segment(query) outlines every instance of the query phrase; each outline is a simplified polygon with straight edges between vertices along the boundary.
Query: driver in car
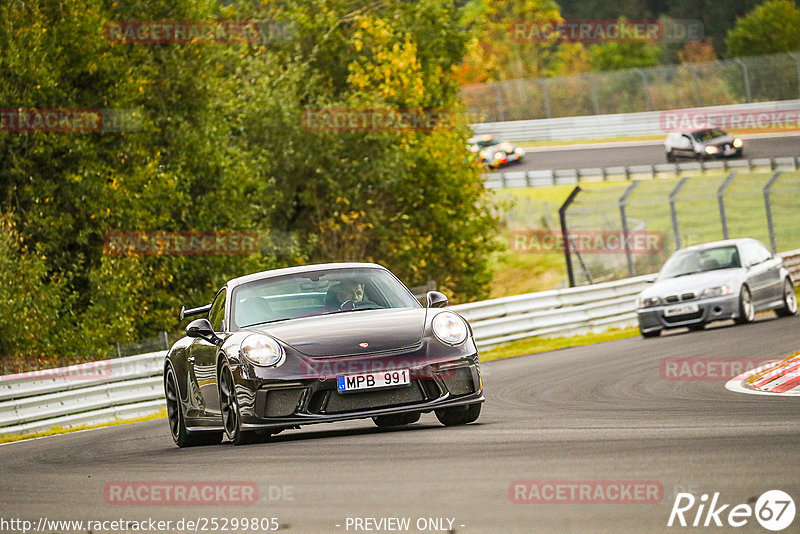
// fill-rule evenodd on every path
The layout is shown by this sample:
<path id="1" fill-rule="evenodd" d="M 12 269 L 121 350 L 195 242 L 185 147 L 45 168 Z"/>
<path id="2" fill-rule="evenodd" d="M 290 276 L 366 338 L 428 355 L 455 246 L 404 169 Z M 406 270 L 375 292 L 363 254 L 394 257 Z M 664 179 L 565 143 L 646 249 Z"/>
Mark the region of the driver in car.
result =
<path id="1" fill-rule="evenodd" d="M 351 280 L 345 280 L 333 288 L 333 290 L 338 302 L 338 306 L 341 307 L 349 302 L 356 303 L 364 301 L 364 290 L 361 283 Z"/>

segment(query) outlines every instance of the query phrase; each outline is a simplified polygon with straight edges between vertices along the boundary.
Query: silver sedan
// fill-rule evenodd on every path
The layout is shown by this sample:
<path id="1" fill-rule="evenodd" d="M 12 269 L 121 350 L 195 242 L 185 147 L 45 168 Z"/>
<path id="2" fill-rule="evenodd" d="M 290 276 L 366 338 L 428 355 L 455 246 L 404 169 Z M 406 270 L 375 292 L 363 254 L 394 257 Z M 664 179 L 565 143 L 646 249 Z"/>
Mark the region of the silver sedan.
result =
<path id="1" fill-rule="evenodd" d="M 657 337 L 663 329 L 686 327 L 692 330 L 699 330 L 712 321 L 732 319 L 737 323 L 752 322 L 756 313 L 773 310 L 780 316 L 794 315 L 797 311 L 797 300 L 791 278 L 780 257 L 773 256 L 765 246 L 753 239 L 744 238 L 707 243 L 678 250 L 668 260 L 650 286 L 639 294 L 637 312 L 640 330 L 643 337 Z"/>

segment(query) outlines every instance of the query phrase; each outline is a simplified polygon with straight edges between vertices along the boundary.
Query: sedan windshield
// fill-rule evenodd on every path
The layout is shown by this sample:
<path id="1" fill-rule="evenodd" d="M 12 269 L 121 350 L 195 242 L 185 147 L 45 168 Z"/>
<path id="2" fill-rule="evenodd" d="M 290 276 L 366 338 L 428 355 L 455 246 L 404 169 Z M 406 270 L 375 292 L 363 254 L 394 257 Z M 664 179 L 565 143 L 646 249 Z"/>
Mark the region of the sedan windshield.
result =
<path id="1" fill-rule="evenodd" d="M 695 139 L 700 142 L 706 142 L 713 139 L 728 135 L 726 133 L 720 130 L 714 129 L 707 129 L 694 132 L 692 134 Z"/>
<path id="2" fill-rule="evenodd" d="M 742 267 L 741 266 L 738 250 L 734 245 L 706 249 L 678 251 L 669 259 L 660 272 L 659 279 L 673 278 L 712 270 Z"/>
<path id="3" fill-rule="evenodd" d="M 419 303 L 402 283 L 386 270 L 377 268 L 349 268 L 299 273 L 255 281 L 236 287 L 232 295 L 232 324 L 237 328 L 296 318 L 369 309 L 421 307 Z"/>

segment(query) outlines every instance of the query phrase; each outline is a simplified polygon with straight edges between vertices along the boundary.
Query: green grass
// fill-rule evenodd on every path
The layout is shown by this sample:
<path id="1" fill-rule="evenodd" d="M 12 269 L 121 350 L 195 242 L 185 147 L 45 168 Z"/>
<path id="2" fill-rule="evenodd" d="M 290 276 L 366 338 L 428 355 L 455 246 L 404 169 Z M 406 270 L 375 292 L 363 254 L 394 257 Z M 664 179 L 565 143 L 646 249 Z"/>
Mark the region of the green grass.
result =
<path id="1" fill-rule="evenodd" d="M 68 433 L 78 431 L 126 424 L 163 418 L 168 416 L 165 408 L 160 411 L 152 415 L 128 419 L 119 419 L 105 423 L 92 425 L 82 425 L 71 427 L 54 427 L 46 431 L 30 434 L 0 437 L 0 443 L 7 443 L 48 436 Z"/>
<path id="2" fill-rule="evenodd" d="M 495 190 L 494 195 L 499 199 L 513 202 L 505 214 L 506 225 L 499 238 L 502 250 L 494 255 L 491 262 L 493 274 L 490 296 L 494 298 L 557 288 L 566 286 L 566 266 L 562 254 L 521 253 L 510 250 L 509 243 L 512 232 L 547 228 L 560 230 L 558 210 L 573 189 L 574 185 Z M 716 193 L 728 173 L 721 172 L 693 176 L 686 184 L 679 195 L 676 207 L 682 246 L 723 239 L 723 235 Z M 680 179 L 641 180 L 630 198 L 626 213 L 633 227 L 644 222 L 648 230 L 661 232 L 664 237 L 664 249 L 662 253 L 634 256 L 636 273 L 657 272 L 675 248 L 668 197 Z M 739 173 L 726 191 L 725 202 L 730 237 L 754 237 L 769 246 L 763 190 L 772 173 Z M 571 228 L 594 229 L 621 228 L 618 201 L 631 182 L 580 183 L 582 189 L 568 213 L 568 223 Z M 797 199 L 800 194 L 800 172 L 785 172 L 774 185 L 772 197 L 773 217 L 778 251 L 800 248 L 800 225 L 798 220 Z M 593 273 L 601 279 L 624 275 L 624 259 L 613 255 L 584 255 Z"/>

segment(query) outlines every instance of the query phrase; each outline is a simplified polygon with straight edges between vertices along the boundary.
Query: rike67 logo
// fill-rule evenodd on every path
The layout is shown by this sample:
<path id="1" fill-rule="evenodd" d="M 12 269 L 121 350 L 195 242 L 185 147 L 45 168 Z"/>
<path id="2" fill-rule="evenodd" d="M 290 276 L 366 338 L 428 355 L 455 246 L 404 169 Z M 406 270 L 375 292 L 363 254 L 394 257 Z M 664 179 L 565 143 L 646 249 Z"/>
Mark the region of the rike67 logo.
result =
<path id="1" fill-rule="evenodd" d="M 715 491 L 709 503 L 709 494 L 702 494 L 698 500 L 693 494 L 683 492 L 677 494 L 667 523 L 667 527 L 678 526 L 707 527 L 711 526 L 739 528 L 745 525 L 754 517 L 761 526 L 770 531 L 781 531 L 793 523 L 796 511 L 795 504 L 791 496 L 780 490 L 770 490 L 763 493 L 756 501 L 754 506 L 747 504 L 733 505 L 720 503 L 720 493 Z"/>

